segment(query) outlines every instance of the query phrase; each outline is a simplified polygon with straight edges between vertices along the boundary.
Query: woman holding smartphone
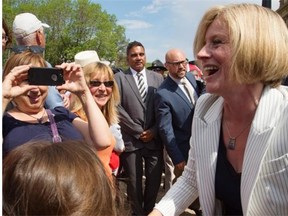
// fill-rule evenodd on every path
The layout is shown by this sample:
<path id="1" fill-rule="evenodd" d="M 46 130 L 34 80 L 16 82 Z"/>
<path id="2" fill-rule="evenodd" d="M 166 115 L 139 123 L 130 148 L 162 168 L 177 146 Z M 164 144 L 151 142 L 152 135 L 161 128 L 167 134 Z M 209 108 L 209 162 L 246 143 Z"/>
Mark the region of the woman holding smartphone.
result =
<path id="1" fill-rule="evenodd" d="M 4 156 L 10 151 L 20 145 L 32 140 L 47 140 L 53 142 L 58 142 L 66 140 L 83 140 L 90 145 L 93 146 L 98 150 L 109 147 L 112 136 L 108 124 L 101 111 L 95 103 L 86 82 L 80 65 L 68 63 L 64 63 L 58 66 L 63 69 L 65 83 L 57 88 L 59 90 L 66 90 L 76 94 L 83 106 L 89 120 L 87 123 L 64 107 L 56 107 L 53 109 L 45 109 L 44 105 L 48 92 L 48 86 L 34 85 L 29 85 L 27 81 L 28 75 L 28 70 L 32 67 L 46 67 L 45 61 L 41 54 L 35 53 L 28 50 L 21 53 L 14 53 L 8 60 L 4 68 L 2 87 L 2 102 L 3 124 L 3 152 Z M 16 106 L 5 113 L 5 108 L 11 102 Z"/>

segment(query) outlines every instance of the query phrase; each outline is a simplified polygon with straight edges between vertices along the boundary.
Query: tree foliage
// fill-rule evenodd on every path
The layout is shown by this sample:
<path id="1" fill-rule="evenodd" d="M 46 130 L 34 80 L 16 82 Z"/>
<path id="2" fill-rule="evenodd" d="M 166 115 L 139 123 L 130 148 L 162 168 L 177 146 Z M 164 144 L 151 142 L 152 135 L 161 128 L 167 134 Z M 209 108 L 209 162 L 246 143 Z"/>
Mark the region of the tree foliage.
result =
<path id="1" fill-rule="evenodd" d="M 34 13 L 41 21 L 50 25 L 50 28 L 45 30 L 46 36 L 46 45 L 45 58 L 53 65 L 62 63 L 64 61 L 74 61 L 74 56 L 77 52 L 85 50 L 96 50 L 100 58 L 109 61 L 117 66 L 122 68 L 126 66 L 125 55 L 125 50 L 129 41 L 126 39 L 124 26 L 117 25 L 117 20 L 115 15 L 111 15 L 101 9 L 101 5 L 85 0 L 2 0 L 3 16 L 12 31 L 12 24 L 15 16 L 20 13 L 27 12 Z"/>

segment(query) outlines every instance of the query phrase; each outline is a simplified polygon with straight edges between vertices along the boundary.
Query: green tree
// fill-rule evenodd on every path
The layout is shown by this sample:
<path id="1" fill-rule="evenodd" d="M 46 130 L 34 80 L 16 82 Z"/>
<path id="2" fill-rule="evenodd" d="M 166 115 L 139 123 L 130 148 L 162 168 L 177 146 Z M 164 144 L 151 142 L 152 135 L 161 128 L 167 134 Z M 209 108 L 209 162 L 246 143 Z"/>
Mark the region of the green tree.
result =
<path id="1" fill-rule="evenodd" d="M 115 15 L 111 15 L 101 9 L 101 5 L 85 0 L 2 0 L 3 10 L 3 16 L 11 28 L 15 16 L 20 13 L 27 12 L 33 13 L 43 22 L 45 22 L 52 27 L 45 31 L 46 35 L 46 45 L 45 58 L 53 65 L 62 63 L 64 61 L 74 61 L 74 56 L 77 52 L 85 50 L 96 50 L 100 58 L 104 60 L 107 60 L 119 67 L 126 67 L 125 52 L 126 47 L 129 41 L 126 39 L 124 26 L 117 25 L 117 20 Z"/>

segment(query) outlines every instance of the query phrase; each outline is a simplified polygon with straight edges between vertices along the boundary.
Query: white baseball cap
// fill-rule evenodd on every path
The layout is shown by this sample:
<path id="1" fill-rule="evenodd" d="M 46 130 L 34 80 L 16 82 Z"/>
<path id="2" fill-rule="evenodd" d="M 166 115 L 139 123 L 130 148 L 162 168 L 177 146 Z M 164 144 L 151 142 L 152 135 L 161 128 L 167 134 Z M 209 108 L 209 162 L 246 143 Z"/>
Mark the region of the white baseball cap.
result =
<path id="1" fill-rule="evenodd" d="M 78 53 L 74 56 L 75 63 L 81 65 L 81 67 L 83 67 L 91 63 L 94 63 L 99 62 L 103 63 L 107 65 L 111 64 L 110 63 L 109 61 L 100 61 L 99 57 L 96 51 L 94 50 L 85 50 L 87 51 L 82 51 Z"/>
<path id="2" fill-rule="evenodd" d="M 29 13 L 22 13 L 17 15 L 16 15 L 14 20 L 13 23 L 13 33 L 16 38 L 22 38 L 40 29 L 41 27 L 50 28 L 49 24 L 43 23 L 33 14 Z"/>

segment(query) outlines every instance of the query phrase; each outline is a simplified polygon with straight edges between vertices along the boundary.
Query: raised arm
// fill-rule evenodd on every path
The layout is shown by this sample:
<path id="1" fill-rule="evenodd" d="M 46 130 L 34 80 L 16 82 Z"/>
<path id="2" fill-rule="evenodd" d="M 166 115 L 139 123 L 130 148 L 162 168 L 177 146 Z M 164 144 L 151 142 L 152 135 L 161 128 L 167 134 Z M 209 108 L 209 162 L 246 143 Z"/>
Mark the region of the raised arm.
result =
<path id="1" fill-rule="evenodd" d="M 107 122 L 101 111 L 95 102 L 87 85 L 84 76 L 81 66 L 76 64 L 70 63 L 64 63 L 59 66 L 64 69 L 64 74 L 65 84 L 56 88 L 59 90 L 67 90 L 77 95 L 79 98 L 86 113 L 88 122 L 86 122 L 77 117 L 73 122 L 74 126 L 81 132 L 84 137 L 86 142 L 94 145 L 98 149 L 102 149 L 107 147 L 111 144 L 112 134 L 110 130 Z"/>
<path id="2" fill-rule="evenodd" d="M 19 85 L 24 82 L 25 82 L 26 79 L 27 81 L 28 71 L 31 65 L 22 65 L 20 66 L 14 67 L 4 78 L 3 76 L 2 89 L 2 114 L 5 112 L 6 108 L 11 101 L 16 97 L 28 91 L 33 88 L 33 86 L 25 85 Z"/>

